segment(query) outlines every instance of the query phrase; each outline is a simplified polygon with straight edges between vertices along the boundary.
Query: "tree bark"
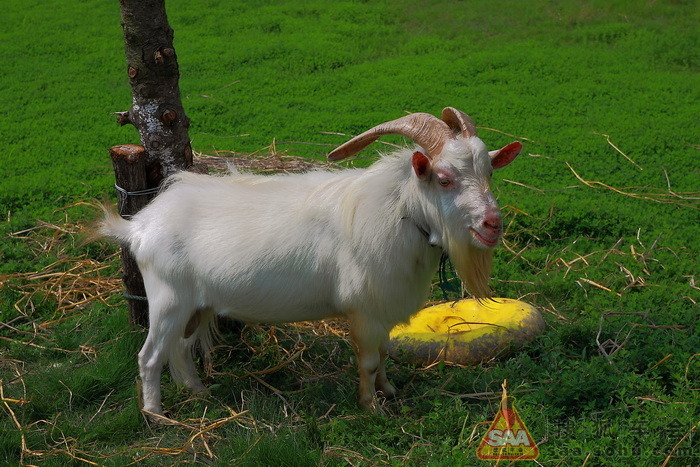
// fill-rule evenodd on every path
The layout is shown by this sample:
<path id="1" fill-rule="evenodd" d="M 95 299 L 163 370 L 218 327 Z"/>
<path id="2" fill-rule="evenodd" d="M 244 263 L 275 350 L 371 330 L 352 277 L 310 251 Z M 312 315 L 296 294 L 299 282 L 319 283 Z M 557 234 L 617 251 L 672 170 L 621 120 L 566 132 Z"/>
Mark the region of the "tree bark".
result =
<path id="1" fill-rule="evenodd" d="M 165 178 L 178 171 L 190 168 L 194 162 L 188 134 L 189 121 L 181 102 L 179 87 L 179 68 L 173 42 L 173 31 L 168 24 L 164 0 L 120 0 L 121 12 L 121 24 L 123 28 L 126 60 L 126 70 L 132 89 L 132 107 L 127 111 L 118 113 L 118 123 L 122 125 L 131 124 L 137 128 L 142 146 L 130 145 L 115 146 L 110 151 L 114 166 L 120 198 L 120 213 L 125 217 L 134 215 L 152 198 L 140 192 L 158 187 Z M 148 309 L 142 277 L 132 255 L 127 249 L 122 249 L 122 258 L 126 296 L 129 300 L 130 323 L 148 325 Z"/>
<path id="2" fill-rule="evenodd" d="M 131 123 L 138 129 L 142 146 L 146 149 L 146 168 L 149 187 L 158 186 L 163 179 L 175 172 L 192 167 L 192 151 L 188 135 L 189 119 L 186 115 L 181 102 L 179 87 L 179 68 L 173 42 L 174 34 L 167 20 L 164 0 L 121 0 L 121 20 L 124 36 L 127 70 L 132 90 L 132 106 L 127 112 L 120 114 L 118 121 L 122 124 Z"/>

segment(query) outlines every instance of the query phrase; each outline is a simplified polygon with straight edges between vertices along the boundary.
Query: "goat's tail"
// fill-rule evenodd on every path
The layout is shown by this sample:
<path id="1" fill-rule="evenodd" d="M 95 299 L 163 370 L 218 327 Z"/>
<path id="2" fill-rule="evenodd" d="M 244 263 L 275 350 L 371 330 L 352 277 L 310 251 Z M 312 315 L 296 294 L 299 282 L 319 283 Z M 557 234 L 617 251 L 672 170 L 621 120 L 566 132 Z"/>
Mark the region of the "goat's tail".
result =
<path id="1" fill-rule="evenodd" d="M 124 244 L 129 244 L 131 240 L 131 227 L 129 222 L 121 217 L 116 211 L 115 207 L 110 203 L 106 201 L 95 201 L 89 205 L 102 212 L 102 216 L 95 220 L 90 222 L 84 229 L 80 236 L 79 244 L 83 246 L 106 237 L 110 238 Z"/>
<path id="2" fill-rule="evenodd" d="M 131 228 L 130 223 L 118 214 L 112 205 L 104 203 L 101 207 L 103 211 L 103 218 L 96 223 L 95 236 L 109 237 L 122 243 L 129 243 L 131 239 Z"/>

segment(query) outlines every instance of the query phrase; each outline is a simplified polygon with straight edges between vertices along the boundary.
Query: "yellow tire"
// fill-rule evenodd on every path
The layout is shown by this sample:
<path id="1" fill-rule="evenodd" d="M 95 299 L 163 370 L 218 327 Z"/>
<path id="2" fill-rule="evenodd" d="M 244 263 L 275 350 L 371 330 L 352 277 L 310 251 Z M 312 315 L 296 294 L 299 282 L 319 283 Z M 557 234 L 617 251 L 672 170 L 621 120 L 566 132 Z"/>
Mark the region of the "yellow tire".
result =
<path id="1" fill-rule="evenodd" d="M 398 325 L 390 332 L 389 355 L 395 359 L 420 365 L 427 365 L 441 360 L 462 364 L 478 363 L 505 355 L 508 350 L 521 346 L 531 341 L 545 329 L 545 323 L 537 309 L 525 302 L 504 298 L 495 298 L 480 302 L 473 299 L 465 299 L 441 304 L 425 308 L 413 316 L 408 323 Z"/>

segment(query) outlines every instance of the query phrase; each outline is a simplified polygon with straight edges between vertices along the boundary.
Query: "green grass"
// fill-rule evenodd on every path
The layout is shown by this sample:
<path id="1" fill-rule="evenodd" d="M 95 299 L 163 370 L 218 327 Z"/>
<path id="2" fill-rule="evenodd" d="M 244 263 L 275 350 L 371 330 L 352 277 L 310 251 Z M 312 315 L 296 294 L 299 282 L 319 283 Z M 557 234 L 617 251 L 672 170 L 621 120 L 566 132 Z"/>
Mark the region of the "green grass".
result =
<path id="1" fill-rule="evenodd" d="M 133 127 L 119 127 L 111 113 L 129 108 L 130 92 L 125 71 L 118 2 L 48 2 L 8 0 L 0 17 L 0 214 L 0 379 L 5 401 L 0 407 L 0 461 L 8 464 L 83 465 L 85 460 L 104 465 L 186 463 L 212 454 L 221 462 L 248 465 L 386 464 L 477 465 L 476 446 L 497 409 L 501 382 L 506 378 L 521 416 L 540 445 L 542 465 L 661 465 L 696 465 L 700 454 L 698 291 L 700 246 L 699 164 L 698 10 L 696 2 L 404 1 L 279 2 L 169 1 L 168 12 L 180 64 L 182 101 L 192 122 L 190 133 L 196 151 L 264 152 L 269 144 L 291 155 L 319 159 L 348 137 L 326 133 L 357 134 L 373 125 L 417 110 L 437 114 L 447 105 L 465 110 L 482 128 L 479 135 L 492 149 L 519 138 L 526 147 L 514 164 L 496 174 L 494 187 L 509 227 L 504 246 L 497 251 L 493 285 L 498 295 L 524 299 L 539 307 L 548 323 L 545 334 L 510 358 L 466 368 L 441 364 L 426 370 L 391 361 L 388 372 L 402 394 L 386 406 L 387 416 L 366 415 L 356 408 L 356 370 L 348 341 L 325 332 L 292 326 L 245 328 L 242 338 L 231 330 L 213 358 L 212 391 L 194 399 L 164 376 L 164 403 L 182 427 L 148 427 L 138 412 L 136 355 L 145 334 L 129 327 L 123 300 L 112 292 L 85 305 L 66 306 L 82 298 L 70 285 L 106 281 L 119 275 L 113 246 L 78 244 L 77 228 L 94 214 L 81 201 L 113 196 L 109 146 L 138 141 Z M 364 166 L 376 158 L 377 146 L 365 150 L 355 164 Z M 26 274 L 41 270 L 44 279 Z"/>

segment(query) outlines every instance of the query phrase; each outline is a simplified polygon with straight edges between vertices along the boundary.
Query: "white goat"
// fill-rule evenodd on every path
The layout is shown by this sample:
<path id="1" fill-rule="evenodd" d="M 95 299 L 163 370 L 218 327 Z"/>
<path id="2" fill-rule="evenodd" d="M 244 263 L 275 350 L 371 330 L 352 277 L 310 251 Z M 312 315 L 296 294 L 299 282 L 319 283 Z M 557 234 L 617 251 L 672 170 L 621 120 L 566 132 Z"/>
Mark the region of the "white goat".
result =
<path id="1" fill-rule="evenodd" d="M 137 260 L 148 296 L 150 327 L 146 341 L 138 356 L 145 411 L 161 414 L 160 376 L 165 362 L 169 363 L 173 378 L 195 392 L 205 389 L 196 372 L 191 353 L 197 341 L 204 352 L 209 350 L 215 313 L 246 322 L 291 322 L 341 316 L 349 319 L 351 339 L 359 362 L 359 402 L 362 407 L 373 407 L 377 390 L 387 397 L 396 394 L 386 375 L 385 363 L 388 334 L 395 324 L 405 321 L 423 305 L 443 250 L 448 254 L 469 291 L 477 297 L 488 297 L 492 250 L 502 234 L 502 218 L 490 186 L 491 171 L 509 164 L 522 149 L 518 141 L 490 153 L 477 135 L 473 121 L 465 114 L 451 107 L 443 109 L 442 120 L 425 113 L 412 114 L 378 126 L 348 141 L 327 156 L 332 161 L 352 155 L 385 134 L 402 134 L 418 145 L 383 157 L 367 169 L 316 171 L 303 174 L 266 176 L 239 174 L 218 177 L 182 172 L 170 177 L 163 192 L 128 222 L 109 209 L 100 225 L 100 233 L 126 244 Z"/>

